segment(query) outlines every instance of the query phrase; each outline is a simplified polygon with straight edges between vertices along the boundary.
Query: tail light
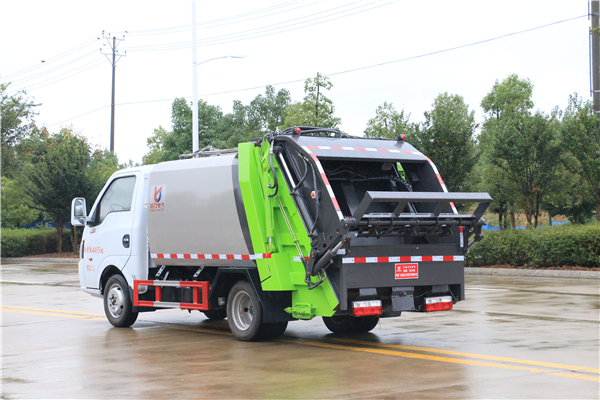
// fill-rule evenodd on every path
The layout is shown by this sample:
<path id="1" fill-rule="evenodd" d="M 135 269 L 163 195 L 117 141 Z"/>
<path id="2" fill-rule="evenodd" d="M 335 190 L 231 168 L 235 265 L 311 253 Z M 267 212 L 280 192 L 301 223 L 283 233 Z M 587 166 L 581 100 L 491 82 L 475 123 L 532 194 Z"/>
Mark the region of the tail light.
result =
<path id="1" fill-rule="evenodd" d="M 440 297 L 431 297 L 425 299 L 425 311 L 428 312 L 438 311 L 451 310 L 453 306 L 452 300 L 452 296 L 444 296 Z"/>
<path id="2" fill-rule="evenodd" d="M 354 315 L 358 317 L 363 316 L 374 315 L 378 315 L 382 314 L 382 304 L 381 300 L 372 300 L 368 301 L 357 301 L 353 302 L 353 311 Z"/>

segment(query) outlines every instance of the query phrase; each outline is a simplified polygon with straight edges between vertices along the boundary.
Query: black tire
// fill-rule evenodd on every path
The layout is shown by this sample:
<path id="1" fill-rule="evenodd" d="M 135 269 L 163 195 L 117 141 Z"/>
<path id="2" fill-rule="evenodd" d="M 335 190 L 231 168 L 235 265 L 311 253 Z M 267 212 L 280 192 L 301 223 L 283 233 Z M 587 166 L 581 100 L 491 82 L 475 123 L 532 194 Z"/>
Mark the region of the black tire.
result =
<path id="1" fill-rule="evenodd" d="M 216 321 L 225 319 L 227 315 L 227 313 L 226 309 L 213 309 L 211 310 L 203 311 L 205 315 L 208 319 Z"/>
<path id="2" fill-rule="evenodd" d="M 355 317 L 345 315 L 341 316 L 323 317 L 323 321 L 327 328 L 332 332 L 338 334 L 344 334 L 352 332 L 352 319 Z"/>
<path id="3" fill-rule="evenodd" d="M 227 317 L 230 328 L 235 337 L 239 340 L 244 341 L 257 341 L 263 339 L 264 329 L 262 306 L 256 293 L 253 287 L 249 282 L 243 281 L 238 281 L 229 292 L 227 304 Z"/>
<path id="4" fill-rule="evenodd" d="M 288 321 L 282 321 L 284 322 L 271 323 L 263 325 L 263 339 L 268 340 L 273 340 L 281 337 L 284 333 L 288 325 Z"/>
<path id="5" fill-rule="evenodd" d="M 138 312 L 133 312 L 132 309 L 133 305 L 128 284 L 125 278 L 121 275 L 116 274 L 112 276 L 107 282 L 104 288 L 104 308 L 107 319 L 114 327 L 129 327 L 135 322 L 138 316 Z"/>
<path id="6" fill-rule="evenodd" d="M 368 332 L 375 328 L 379 321 L 379 316 L 354 317 L 354 316 L 343 315 L 343 316 L 322 317 L 327 328 L 332 332 L 338 334 L 359 333 Z"/>
<path id="7" fill-rule="evenodd" d="M 354 328 L 353 332 L 358 332 L 356 333 L 364 332 L 368 332 L 372 330 L 376 327 L 379 322 L 379 316 L 375 315 L 376 316 L 354 317 L 355 321 L 354 322 Z"/>

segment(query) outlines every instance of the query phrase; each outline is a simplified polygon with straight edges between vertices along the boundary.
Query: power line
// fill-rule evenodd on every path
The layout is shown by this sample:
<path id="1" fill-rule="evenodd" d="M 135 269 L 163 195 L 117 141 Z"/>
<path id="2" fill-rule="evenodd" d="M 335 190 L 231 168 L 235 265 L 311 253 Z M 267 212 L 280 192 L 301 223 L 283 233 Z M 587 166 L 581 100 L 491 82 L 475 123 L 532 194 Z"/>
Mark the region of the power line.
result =
<path id="1" fill-rule="evenodd" d="M 26 88 L 27 92 L 31 92 L 39 89 L 56 83 L 72 77 L 79 74 L 99 66 L 103 63 L 103 60 L 94 60 L 94 61 L 79 67 L 68 72 L 72 72 L 78 69 L 88 65 L 94 63 L 94 65 L 72 74 L 63 78 L 53 81 L 49 83 L 41 84 L 57 77 L 52 78 L 45 81 L 39 82 L 32 87 Z"/>
<path id="2" fill-rule="evenodd" d="M 10 83 L 21 85 L 26 82 L 30 81 L 51 73 L 74 63 L 93 54 L 97 54 L 97 51 L 92 51 L 75 59 L 54 67 L 48 71 L 40 72 L 34 75 L 13 81 Z M 53 79 L 52 77 L 48 79 Z"/>
<path id="3" fill-rule="evenodd" d="M 218 23 L 242 18 L 271 11 L 275 9 L 284 8 L 297 3 L 293 2 L 289 2 L 274 6 L 252 11 L 245 13 L 223 18 L 209 21 L 200 22 L 195 25 L 201 29 L 207 29 L 245 22 L 255 19 L 262 18 L 290 11 L 312 5 L 317 4 L 318 3 L 313 3 L 293 8 L 294 9 L 280 11 L 262 16 L 236 22 L 231 22 L 213 26 L 206 26 Z M 125 32 L 129 35 L 138 36 L 177 33 L 184 32 L 192 29 L 192 25 L 190 24 L 170 27 L 152 29 L 130 32 Z"/>
<path id="4" fill-rule="evenodd" d="M 327 13 L 341 8 L 345 8 L 353 4 L 340 6 L 308 15 L 284 21 L 269 25 L 223 35 L 216 36 L 197 41 L 198 47 L 205 47 L 213 45 L 230 43 L 267 36 L 304 28 L 346 17 L 378 8 L 393 3 L 391 2 L 380 4 L 370 8 L 364 9 L 348 14 L 344 13 L 369 6 L 380 2 L 376 1 L 349 9 L 333 13 L 302 21 L 304 19 Z M 182 42 L 166 43 L 154 45 L 140 46 L 127 48 L 127 50 L 132 52 L 153 51 L 178 50 L 190 48 L 191 44 L 187 40 Z M 308 23 L 330 17 L 337 15 L 337 17 L 306 25 Z M 273 31 L 276 30 L 276 32 L 260 34 L 266 32 Z M 281 27 L 276 27 L 280 25 L 284 25 Z"/>
<path id="5" fill-rule="evenodd" d="M 581 18 L 589 16 L 586 14 L 579 16 L 570 18 L 531 28 L 502 35 L 492 38 L 428 53 L 366 66 L 343 71 L 324 74 L 326 76 L 334 76 L 382 66 L 411 60 L 439 54 L 485 43 L 520 34 L 525 33 Z M 306 81 L 306 78 L 293 80 L 241 89 L 236 89 L 212 93 L 200 94 L 204 97 L 260 89 L 270 86 L 278 86 Z M 175 100 L 176 98 L 149 100 L 116 104 L 119 105 L 130 105 L 169 101 Z M 46 126 L 51 127 L 87 115 L 100 110 L 109 106 L 104 106 L 95 110 Z M 192 97 L 186 95 L 186 99 Z"/>
<path id="6" fill-rule="evenodd" d="M 5 76 L 2 78 L 8 80 L 12 79 L 12 78 L 31 71 L 40 68 L 65 57 L 81 49 L 82 48 L 92 44 L 93 40 L 97 38 L 95 35 L 94 37 L 87 40 L 81 43 L 73 48 L 48 59 L 43 62 Z"/>

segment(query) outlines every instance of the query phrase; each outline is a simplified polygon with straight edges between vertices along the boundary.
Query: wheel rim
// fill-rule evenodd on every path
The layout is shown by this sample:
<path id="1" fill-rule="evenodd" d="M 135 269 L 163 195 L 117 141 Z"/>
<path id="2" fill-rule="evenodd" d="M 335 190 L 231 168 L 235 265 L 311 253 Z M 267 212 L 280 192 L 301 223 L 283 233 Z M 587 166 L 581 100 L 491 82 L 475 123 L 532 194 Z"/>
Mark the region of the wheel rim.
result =
<path id="1" fill-rule="evenodd" d="M 252 301 L 248 293 L 244 291 L 239 291 L 241 292 L 236 293 L 233 299 L 232 304 L 232 318 L 234 323 L 237 328 L 244 331 L 249 329 L 254 319 L 254 309 Z"/>
<path id="2" fill-rule="evenodd" d="M 120 317 L 123 311 L 124 299 L 124 295 L 121 287 L 117 285 L 114 285 L 110 287 L 107 297 L 107 303 L 108 309 L 112 317 L 116 318 Z"/>

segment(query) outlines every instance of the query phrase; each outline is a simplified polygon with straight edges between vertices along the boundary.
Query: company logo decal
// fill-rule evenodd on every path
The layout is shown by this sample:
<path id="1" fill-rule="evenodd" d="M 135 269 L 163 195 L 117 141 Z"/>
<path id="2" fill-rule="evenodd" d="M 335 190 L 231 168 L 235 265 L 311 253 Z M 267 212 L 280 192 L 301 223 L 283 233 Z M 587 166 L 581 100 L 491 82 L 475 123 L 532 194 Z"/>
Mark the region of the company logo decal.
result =
<path id="1" fill-rule="evenodd" d="M 152 187 L 150 194 L 152 197 L 149 206 L 149 212 L 164 212 L 165 210 L 166 189 L 166 185 L 158 185 Z"/>

